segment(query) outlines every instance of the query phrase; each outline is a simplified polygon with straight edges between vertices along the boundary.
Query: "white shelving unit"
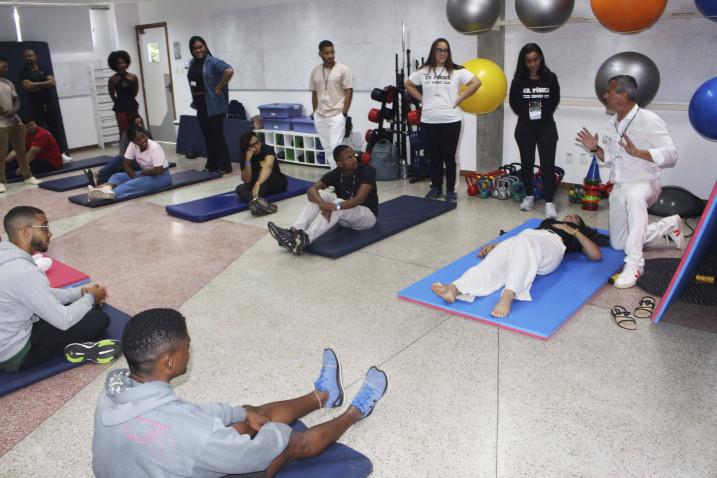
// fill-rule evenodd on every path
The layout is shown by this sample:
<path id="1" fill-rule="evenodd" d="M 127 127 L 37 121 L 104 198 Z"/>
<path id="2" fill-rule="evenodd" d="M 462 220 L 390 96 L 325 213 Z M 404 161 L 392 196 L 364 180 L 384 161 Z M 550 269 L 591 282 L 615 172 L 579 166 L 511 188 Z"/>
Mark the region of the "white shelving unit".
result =
<path id="1" fill-rule="evenodd" d="M 91 64 L 90 69 L 93 104 L 95 111 L 96 125 L 98 141 L 98 145 L 104 149 L 107 144 L 120 142 L 119 131 L 117 126 L 114 112 L 112 109 L 113 103 L 109 95 L 107 86 L 109 78 L 115 73 L 111 69 L 104 67 L 98 67 Z"/>
<path id="2" fill-rule="evenodd" d="M 286 131 L 261 129 L 256 131 L 258 138 L 266 144 L 273 147 L 279 160 L 287 163 L 308 165 L 326 168 L 330 168 L 325 150 L 316 147 L 320 145 L 318 134 L 312 133 L 305 133 L 293 131 Z M 323 153 L 323 164 L 320 162 L 319 153 Z"/>

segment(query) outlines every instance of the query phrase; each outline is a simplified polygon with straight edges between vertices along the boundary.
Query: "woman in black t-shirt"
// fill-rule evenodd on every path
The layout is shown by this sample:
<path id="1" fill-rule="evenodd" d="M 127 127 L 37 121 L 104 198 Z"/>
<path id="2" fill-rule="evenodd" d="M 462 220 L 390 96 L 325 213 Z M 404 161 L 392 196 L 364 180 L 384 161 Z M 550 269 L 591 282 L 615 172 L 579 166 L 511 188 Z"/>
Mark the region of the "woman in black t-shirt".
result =
<path id="1" fill-rule="evenodd" d="M 527 195 L 521 203 L 520 210 L 529 211 L 534 207 L 533 179 L 536 143 L 539 153 L 545 199 L 545 216 L 554 219 L 557 215 L 557 209 L 554 203 L 555 184 L 554 175 L 556 147 L 558 139 L 557 129 L 552 115 L 560 102 L 560 89 L 557 77 L 546 65 L 542 51 L 536 43 L 529 43 L 522 48 L 519 54 L 515 74 L 511 84 L 509 102 L 511 108 L 518 117 L 515 133 L 515 137 L 520 151 L 523 184 Z"/>
<path id="2" fill-rule="evenodd" d="M 130 117 L 138 115 L 138 103 L 135 99 L 138 93 L 139 84 L 137 76 L 128 72 L 128 68 L 131 63 L 131 59 L 128 52 L 121 50 L 111 52 L 107 59 L 108 65 L 116 73 L 108 79 L 108 92 L 114 104 L 113 109 L 115 113 L 117 123 L 120 137 L 127 131 L 130 125 Z"/>
<path id="3" fill-rule="evenodd" d="M 276 212 L 277 207 L 265 201 L 265 197 L 286 191 L 287 185 L 287 178 L 280 170 L 279 163 L 272 147 L 261 143 L 254 132 L 250 131 L 243 134 L 240 138 L 240 165 L 243 184 L 238 185 L 235 192 L 242 200 L 248 204 L 253 215 L 261 215 Z"/>
<path id="4" fill-rule="evenodd" d="M 566 253 L 582 252 L 590 260 L 597 261 L 601 259 L 600 245 L 608 245 L 609 238 L 588 227 L 579 215 L 566 215 L 562 221 L 547 219 L 542 222 L 537 229 L 527 229 L 514 236 L 497 243 L 488 244 L 480 250 L 479 255 L 483 260 L 463 273 L 461 277 L 449 284 L 435 283 L 432 287 L 433 292 L 451 304 L 457 299 L 472 297 L 483 297 L 503 288 L 502 296 L 490 314 L 496 317 L 506 317 L 510 312 L 513 300 L 532 301 L 530 293 L 531 286 L 537 275 L 546 275 L 557 269 Z"/>

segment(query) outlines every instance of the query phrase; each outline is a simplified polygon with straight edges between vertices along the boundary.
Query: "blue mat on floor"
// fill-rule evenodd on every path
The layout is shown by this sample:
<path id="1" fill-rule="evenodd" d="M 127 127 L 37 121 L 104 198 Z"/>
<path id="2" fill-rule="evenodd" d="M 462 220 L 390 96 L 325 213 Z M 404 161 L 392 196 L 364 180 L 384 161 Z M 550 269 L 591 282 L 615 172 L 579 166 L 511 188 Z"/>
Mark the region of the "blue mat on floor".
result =
<path id="1" fill-rule="evenodd" d="M 567 254 L 558 269 L 549 275 L 536 277 L 531 290 L 532 302 L 514 301 L 510 315 L 503 319 L 493 318 L 490 313 L 500 296 L 501 290 L 483 298 L 477 298 L 472 304 L 460 300 L 450 305 L 431 291 L 431 285 L 436 282 L 449 283 L 460 277 L 466 270 L 479 262 L 476 256 L 479 248 L 398 293 L 400 298 L 472 319 L 486 322 L 542 339 L 547 339 L 575 314 L 590 298 L 606 284 L 611 275 L 622 267 L 625 253 L 608 247 L 602 247 L 602 261 L 593 262 L 580 253 Z M 538 227 L 541 219 L 531 219 L 501 236 L 498 241 L 517 235 L 521 230 Z M 606 235 L 608 231 L 600 231 Z"/>
<path id="2" fill-rule="evenodd" d="M 189 170 L 176 173 L 171 175 L 172 183 L 168 187 L 152 191 L 147 193 L 128 196 L 121 199 L 109 200 L 90 200 L 87 194 L 69 196 L 68 200 L 76 204 L 86 207 L 94 208 L 129 200 L 144 196 L 153 194 L 181 187 L 211 180 L 221 178 L 222 174 L 213 172 L 193 170 Z"/>
<path id="3" fill-rule="evenodd" d="M 404 195 L 393 199 L 379 205 L 379 213 L 375 228 L 359 231 L 348 228 L 337 227 L 323 235 L 310 245 L 306 250 L 314 254 L 327 257 L 337 258 L 355 251 L 452 210 L 456 208 L 456 204 L 444 201 Z"/>
<path id="4" fill-rule="evenodd" d="M 41 178 L 81 170 L 88 168 L 92 168 L 105 165 L 112 159 L 112 157 L 103 155 L 96 157 L 70 161 L 63 164 L 63 168 L 49 172 L 37 174 L 36 177 Z M 24 178 L 14 175 L 8 175 L 7 180 L 8 183 L 12 183 L 21 182 Z"/>
<path id="5" fill-rule="evenodd" d="M 0 397 L 14 391 L 81 365 L 83 364 L 73 364 L 67 361 L 64 356 L 60 356 L 40 365 L 22 371 L 11 373 L 0 371 Z M 110 317 L 110 323 L 106 331 L 105 338 L 108 338 L 120 340 L 125 327 L 130 318 L 127 314 L 105 303 L 102 308 Z"/>
<path id="6" fill-rule="evenodd" d="M 89 184 L 88 180 L 84 173 L 76 176 L 71 176 L 54 180 L 44 181 L 38 186 L 41 188 L 57 192 L 63 192 L 88 186 Z M 172 168 L 176 167 L 176 163 L 170 162 L 168 167 Z"/>
<path id="7" fill-rule="evenodd" d="M 241 200 L 233 190 L 229 192 L 220 194 L 183 203 L 166 206 L 166 210 L 169 215 L 195 222 L 203 222 L 247 210 L 249 205 Z M 271 195 L 266 198 L 269 202 L 273 202 L 299 195 L 304 194 L 313 182 L 298 179 L 291 177 L 287 177 L 287 191 L 277 194 Z"/>

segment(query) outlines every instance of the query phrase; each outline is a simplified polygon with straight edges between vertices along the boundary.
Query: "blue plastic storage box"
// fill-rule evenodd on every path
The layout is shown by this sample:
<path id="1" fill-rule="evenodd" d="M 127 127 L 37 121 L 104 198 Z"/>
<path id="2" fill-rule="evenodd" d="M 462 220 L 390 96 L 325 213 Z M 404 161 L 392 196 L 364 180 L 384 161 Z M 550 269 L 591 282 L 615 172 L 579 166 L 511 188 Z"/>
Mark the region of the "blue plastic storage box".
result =
<path id="1" fill-rule="evenodd" d="M 305 116 L 300 116 L 291 119 L 292 129 L 295 131 L 305 133 L 311 133 L 316 134 L 317 132 L 314 124 L 314 120 L 309 117 Z"/>
<path id="2" fill-rule="evenodd" d="M 281 118 L 277 119 L 264 119 L 264 129 L 268 130 L 272 130 L 291 131 L 291 121 L 287 118 Z"/>
<path id="3" fill-rule="evenodd" d="M 283 103 L 273 103 L 271 104 L 259 105 L 260 114 L 263 120 L 272 119 L 290 118 L 302 115 L 303 106 L 301 104 Z"/>

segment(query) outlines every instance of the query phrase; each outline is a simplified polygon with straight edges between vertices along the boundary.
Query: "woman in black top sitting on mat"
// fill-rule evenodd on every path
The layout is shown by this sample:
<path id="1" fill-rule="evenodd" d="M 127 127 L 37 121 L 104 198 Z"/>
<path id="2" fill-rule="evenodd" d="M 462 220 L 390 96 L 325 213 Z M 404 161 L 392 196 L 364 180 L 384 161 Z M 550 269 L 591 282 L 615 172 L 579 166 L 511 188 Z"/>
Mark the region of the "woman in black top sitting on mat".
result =
<path id="1" fill-rule="evenodd" d="M 113 108 L 116 118 L 119 130 L 120 137 L 127 131 L 130 125 L 131 117 L 138 114 L 138 103 L 135 99 L 138 93 L 139 82 L 137 76 L 127 71 L 131 61 L 129 54 L 126 51 L 121 50 L 113 51 L 108 57 L 108 66 L 116 73 L 108 79 L 108 92 L 114 104 Z"/>
<path id="2" fill-rule="evenodd" d="M 596 261 L 601 260 L 600 245 L 608 245 L 609 239 L 586 225 L 581 217 L 576 215 L 566 215 L 562 221 L 547 218 L 535 229 L 527 229 L 514 236 L 501 242 L 485 245 L 478 254 L 483 260 L 469 269 L 458 279 L 447 285 L 439 283 L 433 284 L 432 291 L 451 304 L 457 299 L 471 301 L 475 298 L 489 295 L 503 287 L 502 297 L 490 313 L 495 317 L 506 317 L 510 312 L 513 300 L 531 301 L 530 289 L 536 275 L 546 275 L 556 270 L 562 261 L 565 253 L 581 252 L 591 260 Z"/>
<path id="3" fill-rule="evenodd" d="M 281 171 L 273 148 L 260 142 L 254 131 L 250 131 L 243 134 L 240 138 L 240 159 L 241 175 L 243 183 L 236 187 L 236 192 L 241 199 L 248 204 L 253 215 L 263 215 L 276 212 L 277 208 L 275 204 L 270 204 L 264 199 L 268 196 L 286 191 L 287 187 L 287 178 Z"/>

